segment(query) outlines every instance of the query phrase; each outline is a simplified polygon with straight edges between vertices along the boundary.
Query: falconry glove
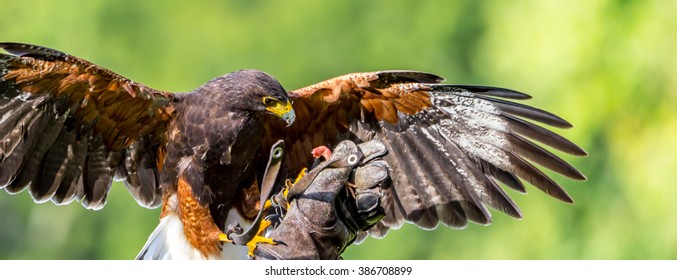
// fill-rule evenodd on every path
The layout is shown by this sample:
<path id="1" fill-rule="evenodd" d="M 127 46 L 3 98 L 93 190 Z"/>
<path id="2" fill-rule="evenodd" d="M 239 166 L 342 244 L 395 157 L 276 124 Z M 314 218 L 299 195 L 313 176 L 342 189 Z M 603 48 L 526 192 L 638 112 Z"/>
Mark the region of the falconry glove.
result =
<path id="1" fill-rule="evenodd" d="M 343 251 L 355 240 L 358 231 L 365 231 L 378 222 L 386 214 L 380 204 L 383 189 L 389 186 L 388 165 L 381 159 L 387 152 L 385 145 L 378 141 L 371 141 L 357 145 L 350 141 L 343 141 L 337 145 L 330 159 L 318 165 L 294 185 L 285 196 L 282 192 L 274 196 L 273 200 L 287 211 L 280 223 L 269 235 L 271 239 L 282 241 L 279 245 L 260 244 L 254 253 L 256 259 L 338 259 Z"/>

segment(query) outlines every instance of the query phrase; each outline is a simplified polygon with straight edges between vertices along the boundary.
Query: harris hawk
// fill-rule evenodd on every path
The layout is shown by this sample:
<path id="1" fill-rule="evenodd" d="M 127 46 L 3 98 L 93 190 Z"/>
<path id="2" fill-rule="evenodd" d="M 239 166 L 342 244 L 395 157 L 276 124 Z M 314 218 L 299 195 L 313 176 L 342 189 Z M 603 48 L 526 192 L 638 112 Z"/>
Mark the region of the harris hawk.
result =
<path id="1" fill-rule="evenodd" d="M 407 222 L 429 230 L 441 224 L 460 229 L 470 221 L 481 224 L 491 223 L 490 207 L 517 218 L 523 214 L 498 183 L 520 192 L 526 192 L 522 179 L 556 199 L 570 203 L 574 201 L 556 182 L 531 162 L 575 180 L 585 180 L 585 176 L 575 168 L 534 141 L 571 155 L 582 156 L 588 154 L 571 141 L 534 123 L 538 122 L 560 128 L 570 128 L 571 124 L 549 112 L 511 101 L 531 98 L 520 92 L 496 87 L 441 84 L 443 79 L 437 75 L 414 71 L 384 71 L 348 74 L 288 92 L 272 77 L 257 70 L 240 70 L 213 79 L 191 92 L 174 93 L 152 89 L 82 59 L 49 48 L 19 43 L 0 43 L 7 54 L 0 54 L 0 187 L 13 194 L 27 189 L 34 201 L 66 204 L 76 200 L 90 210 L 104 207 L 113 180 L 122 181 L 138 203 L 147 208 L 162 207 L 160 223 L 137 258 L 186 258 L 209 259 L 229 257 L 223 230 L 233 221 L 250 222 L 257 213 L 258 186 L 271 146 L 280 139 L 285 140 L 284 177 L 294 176 L 313 162 L 312 148 L 320 146 L 332 147 L 344 139 L 359 143 L 374 139 L 382 141 L 390 151 L 384 158 L 391 168 L 392 186 L 386 189 L 381 202 L 387 216 L 362 236 L 380 237 Z"/>

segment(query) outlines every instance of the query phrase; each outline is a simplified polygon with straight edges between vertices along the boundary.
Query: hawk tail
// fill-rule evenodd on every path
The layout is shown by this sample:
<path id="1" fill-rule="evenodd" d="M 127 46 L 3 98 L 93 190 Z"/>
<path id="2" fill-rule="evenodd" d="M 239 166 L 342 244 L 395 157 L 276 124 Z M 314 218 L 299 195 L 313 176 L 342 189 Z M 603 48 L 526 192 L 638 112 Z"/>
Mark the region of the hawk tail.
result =
<path id="1" fill-rule="evenodd" d="M 176 213 L 171 213 L 161 218 L 159 224 L 151 234 L 142 249 L 136 257 L 136 260 L 166 260 L 179 259 L 184 260 L 225 259 L 247 259 L 247 248 L 244 246 L 237 246 L 230 244 L 225 244 L 223 249 L 220 255 L 210 256 L 204 256 L 197 248 L 193 247 L 186 237 L 182 221 Z M 229 221 L 234 221 L 246 226 L 250 226 L 238 216 L 233 216 L 238 212 L 232 209 L 229 213 Z"/>
<path id="2" fill-rule="evenodd" d="M 160 220 L 160 222 L 156 228 L 149 237 L 144 246 L 136 257 L 136 260 L 160 260 L 171 259 L 171 254 L 169 248 L 169 231 L 173 228 L 177 222 L 179 227 L 181 225 L 177 218 L 175 222 L 172 215 L 168 215 Z"/>

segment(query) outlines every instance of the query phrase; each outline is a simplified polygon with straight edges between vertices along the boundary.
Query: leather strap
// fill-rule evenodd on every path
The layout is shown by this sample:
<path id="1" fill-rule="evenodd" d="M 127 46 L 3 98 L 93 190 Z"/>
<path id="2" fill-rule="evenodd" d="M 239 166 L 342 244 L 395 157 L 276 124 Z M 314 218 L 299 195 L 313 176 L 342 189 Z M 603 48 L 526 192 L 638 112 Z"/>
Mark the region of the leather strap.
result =
<path id="1" fill-rule="evenodd" d="M 257 232 L 264 217 L 264 204 L 269 200 L 273 193 L 284 155 L 285 144 L 283 140 L 278 140 L 271 148 L 269 159 L 262 181 L 260 195 L 260 208 L 255 220 L 254 221 L 247 230 L 240 234 L 234 232 L 229 234 L 228 238 L 232 240 L 235 245 L 243 245 L 253 239 Z"/>

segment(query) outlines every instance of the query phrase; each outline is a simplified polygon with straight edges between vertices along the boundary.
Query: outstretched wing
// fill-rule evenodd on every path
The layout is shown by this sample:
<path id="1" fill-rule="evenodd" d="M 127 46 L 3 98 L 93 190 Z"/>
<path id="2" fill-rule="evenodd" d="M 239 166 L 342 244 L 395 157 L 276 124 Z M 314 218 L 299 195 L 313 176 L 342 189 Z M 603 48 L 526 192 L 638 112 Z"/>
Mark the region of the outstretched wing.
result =
<path id="1" fill-rule="evenodd" d="M 276 124 L 271 124 L 265 143 L 281 138 L 286 139 L 290 151 L 285 159 L 292 173 L 310 165 L 313 160 L 309 152 L 313 147 L 321 145 L 332 146 L 345 139 L 361 142 L 376 138 L 387 144 L 390 153 L 385 158 L 392 168 L 393 186 L 388 189 L 383 202 L 387 216 L 369 232 L 376 237 L 385 235 L 389 228 L 397 228 L 406 221 L 428 229 L 436 227 L 439 222 L 455 228 L 465 227 L 468 220 L 487 225 L 492 220 L 486 205 L 514 217 L 521 217 L 521 211 L 499 186 L 498 181 L 520 192 L 526 191 L 520 179 L 524 180 L 557 199 L 571 203 L 572 199 L 558 184 L 536 167 L 531 162 L 576 180 L 585 180 L 585 176 L 566 162 L 533 142 L 534 140 L 569 154 L 583 156 L 586 152 L 570 141 L 525 119 L 561 128 L 570 128 L 570 124 L 557 116 L 539 109 L 509 101 L 506 99 L 529 99 L 528 95 L 511 90 L 491 87 L 439 84 L 444 79 L 432 74 L 409 71 L 384 71 L 380 72 L 348 74 L 290 92 L 297 118 L 293 126 L 286 129 Z"/>
<path id="2" fill-rule="evenodd" d="M 51 200 L 57 204 L 64 204 L 78 198 L 85 207 L 96 209 L 103 207 L 113 178 L 125 181 L 131 193 L 140 204 L 147 207 L 155 207 L 162 201 L 158 183 L 157 168 L 163 157 L 167 126 L 173 112 L 173 94 L 155 90 L 134 82 L 89 62 L 52 49 L 31 45 L 12 43 L 0 43 L 0 47 L 10 54 L 0 54 L 0 187 L 13 194 L 28 188 L 36 203 Z"/>

